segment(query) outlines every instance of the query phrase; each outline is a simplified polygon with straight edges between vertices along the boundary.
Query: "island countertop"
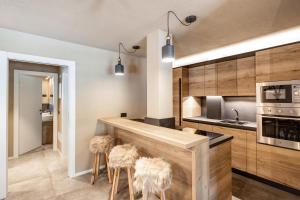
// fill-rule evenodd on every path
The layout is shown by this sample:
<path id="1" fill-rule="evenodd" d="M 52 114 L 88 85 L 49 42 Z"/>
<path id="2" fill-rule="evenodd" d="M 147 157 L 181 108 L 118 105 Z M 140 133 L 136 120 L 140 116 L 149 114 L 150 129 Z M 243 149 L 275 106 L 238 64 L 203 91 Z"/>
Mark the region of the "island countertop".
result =
<path id="1" fill-rule="evenodd" d="M 163 142 L 182 148 L 187 149 L 194 147 L 202 143 L 207 142 L 208 142 L 208 137 L 192 134 L 187 134 L 183 132 L 178 130 L 161 127 L 156 126 L 143 123 L 123 118 L 100 118 L 99 121 L 109 125 L 129 131 L 143 136 Z"/>

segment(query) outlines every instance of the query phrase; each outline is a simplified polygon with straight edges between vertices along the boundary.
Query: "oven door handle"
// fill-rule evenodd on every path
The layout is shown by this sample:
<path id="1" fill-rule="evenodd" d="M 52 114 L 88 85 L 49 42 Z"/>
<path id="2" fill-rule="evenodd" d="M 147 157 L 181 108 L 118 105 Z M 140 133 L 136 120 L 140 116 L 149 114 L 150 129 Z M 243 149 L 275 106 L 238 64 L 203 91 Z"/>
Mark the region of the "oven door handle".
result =
<path id="1" fill-rule="evenodd" d="M 272 116 L 266 115 L 261 115 L 262 118 L 265 118 L 263 117 L 268 118 L 280 119 L 295 120 L 300 121 L 300 118 L 296 118 L 286 117 Z"/>

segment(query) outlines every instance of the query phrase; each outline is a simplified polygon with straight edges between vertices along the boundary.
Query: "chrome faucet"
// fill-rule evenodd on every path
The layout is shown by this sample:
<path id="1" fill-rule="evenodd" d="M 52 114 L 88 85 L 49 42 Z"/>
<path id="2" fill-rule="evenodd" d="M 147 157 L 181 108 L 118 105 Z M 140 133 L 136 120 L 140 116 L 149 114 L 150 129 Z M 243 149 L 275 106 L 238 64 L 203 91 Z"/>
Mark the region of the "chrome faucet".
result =
<path id="1" fill-rule="evenodd" d="M 233 108 L 232 107 L 232 111 L 236 113 L 236 117 L 235 118 L 238 123 L 239 120 L 239 113 L 237 109 Z"/>

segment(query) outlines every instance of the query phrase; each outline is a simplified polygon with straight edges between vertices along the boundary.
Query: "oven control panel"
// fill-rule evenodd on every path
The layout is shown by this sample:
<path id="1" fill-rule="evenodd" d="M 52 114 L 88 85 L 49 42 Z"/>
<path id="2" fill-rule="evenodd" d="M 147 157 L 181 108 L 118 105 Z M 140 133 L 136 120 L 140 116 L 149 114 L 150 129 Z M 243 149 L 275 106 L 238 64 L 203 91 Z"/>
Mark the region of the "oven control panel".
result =
<path id="1" fill-rule="evenodd" d="M 296 108 L 280 107 L 257 107 L 257 114 L 266 115 L 271 115 L 286 116 L 290 116 L 299 117 L 300 115 L 300 108 Z"/>

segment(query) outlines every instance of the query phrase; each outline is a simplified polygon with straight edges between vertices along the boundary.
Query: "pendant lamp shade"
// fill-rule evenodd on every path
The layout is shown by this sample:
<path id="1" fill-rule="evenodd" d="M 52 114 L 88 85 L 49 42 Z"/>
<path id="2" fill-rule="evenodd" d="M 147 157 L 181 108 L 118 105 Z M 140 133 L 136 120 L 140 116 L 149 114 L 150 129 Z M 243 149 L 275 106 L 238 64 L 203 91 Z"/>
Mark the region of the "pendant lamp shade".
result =
<path id="1" fill-rule="evenodd" d="M 167 38 L 166 43 L 166 45 L 162 47 L 162 62 L 167 63 L 173 62 L 175 57 L 174 52 L 174 47 L 171 43 L 170 38 Z"/>
<path id="2" fill-rule="evenodd" d="M 169 22 L 170 18 L 170 14 L 173 14 L 176 18 L 182 25 L 187 26 L 191 25 L 192 23 L 196 21 L 197 17 L 194 15 L 187 16 L 184 23 L 182 20 L 181 21 L 175 12 L 173 11 L 168 11 L 167 16 L 167 30 L 168 30 L 166 38 L 166 46 L 165 44 L 162 48 L 162 62 L 166 63 L 170 63 L 174 61 L 175 59 L 174 46 L 175 45 L 171 44 L 170 30 Z"/>
<path id="3" fill-rule="evenodd" d="M 121 60 L 119 58 L 118 62 L 119 63 L 115 65 L 115 75 L 121 76 L 124 75 L 124 65 L 121 64 Z"/>

